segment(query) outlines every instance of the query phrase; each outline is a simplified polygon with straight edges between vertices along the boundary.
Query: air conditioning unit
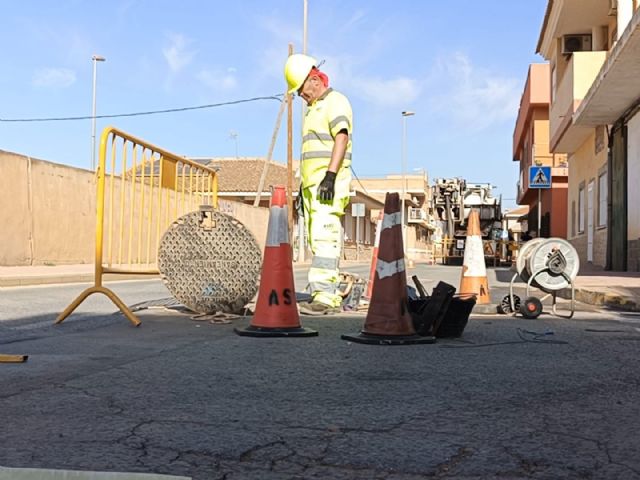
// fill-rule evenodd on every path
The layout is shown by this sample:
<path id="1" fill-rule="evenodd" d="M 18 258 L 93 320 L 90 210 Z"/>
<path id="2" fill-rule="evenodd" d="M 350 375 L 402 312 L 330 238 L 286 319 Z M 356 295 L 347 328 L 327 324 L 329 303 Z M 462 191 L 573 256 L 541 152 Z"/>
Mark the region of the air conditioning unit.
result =
<path id="1" fill-rule="evenodd" d="M 572 34 L 563 36 L 562 53 L 565 54 L 570 54 L 576 52 L 592 51 L 592 38 L 591 34 Z"/>

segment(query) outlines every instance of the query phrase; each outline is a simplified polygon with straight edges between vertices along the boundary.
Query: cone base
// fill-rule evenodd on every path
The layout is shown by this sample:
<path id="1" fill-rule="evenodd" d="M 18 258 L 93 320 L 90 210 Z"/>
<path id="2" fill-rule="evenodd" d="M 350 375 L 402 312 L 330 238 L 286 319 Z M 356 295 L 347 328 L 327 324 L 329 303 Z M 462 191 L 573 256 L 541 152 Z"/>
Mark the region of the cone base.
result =
<path id="1" fill-rule="evenodd" d="M 341 335 L 341 339 L 357 343 L 375 345 L 404 345 L 427 344 L 432 344 L 436 342 L 436 338 L 433 336 L 405 335 L 378 335 L 361 332 L 360 333 L 351 335 Z"/>
<path id="2" fill-rule="evenodd" d="M 318 332 L 314 330 L 302 327 L 279 328 L 256 327 L 251 325 L 243 329 L 234 328 L 235 333 L 241 336 L 264 337 L 303 337 L 318 336 Z"/>

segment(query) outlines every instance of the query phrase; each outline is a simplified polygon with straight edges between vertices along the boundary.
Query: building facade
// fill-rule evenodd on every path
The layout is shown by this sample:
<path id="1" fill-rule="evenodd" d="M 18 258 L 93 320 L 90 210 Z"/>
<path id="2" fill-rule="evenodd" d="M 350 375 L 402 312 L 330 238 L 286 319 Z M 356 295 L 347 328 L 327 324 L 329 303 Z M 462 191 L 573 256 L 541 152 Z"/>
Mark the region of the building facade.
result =
<path id="1" fill-rule="evenodd" d="M 353 182 L 368 195 L 384 203 L 385 196 L 389 192 L 396 192 L 400 194 L 401 198 L 404 193 L 403 231 L 406 237 L 406 250 L 405 254 L 409 259 L 416 260 L 430 259 L 430 245 L 432 235 L 436 228 L 433 211 L 431 188 L 427 174 L 423 171 L 419 174 L 395 175 L 388 175 L 383 178 L 364 178 Z"/>
<path id="2" fill-rule="evenodd" d="M 528 207 L 526 230 L 540 237 L 554 237 L 567 238 L 567 199 L 568 175 L 567 158 L 565 154 L 550 153 L 549 141 L 550 64 L 531 64 L 521 99 L 513 137 L 513 161 L 519 161 L 519 178 L 517 186 L 517 204 Z M 530 184 L 530 172 L 533 166 L 534 173 L 536 166 L 550 167 L 550 188 L 532 188 Z"/>
<path id="3" fill-rule="evenodd" d="M 640 271 L 640 208 L 640 191 L 637 187 L 640 183 L 640 71 L 640 12 L 637 1 L 619 0 L 615 3 L 613 30 L 606 60 L 574 116 L 575 125 L 599 129 L 608 146 L 607 165 L 608 177 L 598 177 L 598 182 L 606 182 L 609 193 L 607 209 L 602 211 L 608 222 L 607 265 L 614 270 Z"/>
<path id="4" fill-rule="evenodd" d="M 629 160 L 629 123 L 633 117 L 624 109 L 610 112 L 606 118 L 595 115 L 595 110 L 610 110 L 608 102 L 621 96 L 629 108 L 640 95 L 636 74 L 629 70 L 632 63 L 637 63 L 638 53 L 624 65 L 615 60 L 637 30 L 638 0 L 549 0 L 536 51 L 549 62 L 550 78 L 549 144 L 551 153 L 566 153 L 568 162 L 568 194 L 567 237 L 575 247 L 582 262 L 595 268 L 607 268 L 615 270 L 638 269 L 632 259 L 640 232 L 629 228 L 628 187 L 630 179 L 626 168 L 631 164 Z M 617 64 L 618 76 L 628 78 L 628 83 L 600 89 L 612 64 Z"/>

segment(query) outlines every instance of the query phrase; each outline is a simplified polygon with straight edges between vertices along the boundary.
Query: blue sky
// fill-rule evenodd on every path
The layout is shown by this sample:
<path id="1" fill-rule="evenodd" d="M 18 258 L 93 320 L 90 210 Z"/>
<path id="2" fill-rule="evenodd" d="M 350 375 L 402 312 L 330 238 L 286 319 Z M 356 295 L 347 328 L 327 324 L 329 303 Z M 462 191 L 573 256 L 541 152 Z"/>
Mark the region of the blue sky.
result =
<path id="1" fill-rule="evenodd" d="M 461 0 L 457 2 L 429 0 L 364 1 L 348 0 L 308 0 L 308 53 L 323 61 L 333 87 L 349 96 L 354 110 L 354 172 L 361 178 L 402 172 L 402 110 L 416 111 L 416 115 L 407 119 L 407 173 L 426 168 L 430 178 L 460 176 L 471 182 L 492 182 L 503 197 L 505 206 L 514 206 L 517 163 L 512 161 L 511 145 L 515 119 L 529 64 L 544 61 L 534 52 L 547 0 Z M 90 116 L 92 105 L 92 54 L 102 55 L 108 60 L 98 64 L 97 114 L 114 114 L 187 107 L 283 93 L 285 86 L 282 71 L 290 41 L 298 53 L 302 48 L 303 0 L 244 0 L 233 2 L 194 0 L 113 0 L 107 3 L 84 0 L 0 0 L 0 45 L 0 119 Z M 231 106 L 169 114 L 96 120 L 98 133 L 111 124 L 173 152 L 190 156 L 236 156 L 236 145 L 240 156 L 266 156 L 279 109 L 278 101 L 267 100 Z M 0 149 L 83 168 L 91 167 L 91 119 L 86 120 L 34 123 L 0 122 Z M 286 162 L 286 124 L 283 120 L 274 155 L 275 161 Z M 299 131 L 300 99 L 295 102 L 294 132 Z M 294 157 L 300 148 L 294 134 Z"/>

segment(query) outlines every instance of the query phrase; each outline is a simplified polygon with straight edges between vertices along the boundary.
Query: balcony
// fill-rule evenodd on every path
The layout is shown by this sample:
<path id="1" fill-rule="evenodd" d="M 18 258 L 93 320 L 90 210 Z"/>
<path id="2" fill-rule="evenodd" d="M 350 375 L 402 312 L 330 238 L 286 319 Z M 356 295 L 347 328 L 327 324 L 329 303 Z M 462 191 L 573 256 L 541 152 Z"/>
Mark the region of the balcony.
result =
<path id="1" fill-rule="evenodd" d="M 414 223 L 421 222 L 427 220 L 427 212 L 426 212 L 420 208 L 415 208 L 411 207 L 409 208 L 408 209 L 408 222 L 410 223 Z"/>
<path id="2" fill-rule="evenodd" d="M 408 207 L 407 224 L 418 224 L 426 228 L 433 229 L 435 228 L 433 224 L 434 223 L 427 212 L 421 208 Z"/>
<path id="3" fill-rule="evenodd" d="M 595 52 L 574 52 L 570 57 L 563 76 L 558 83 L 553 103 L 551 103 L 549 124 L 550 132 L 550 150 L 555 153 L 572 153 L 577 150 L 593 131 L 593 128 L 573 124 L 573 116 L 592 85 L 606 59 L 607 52 L 603 51 Z"/>

